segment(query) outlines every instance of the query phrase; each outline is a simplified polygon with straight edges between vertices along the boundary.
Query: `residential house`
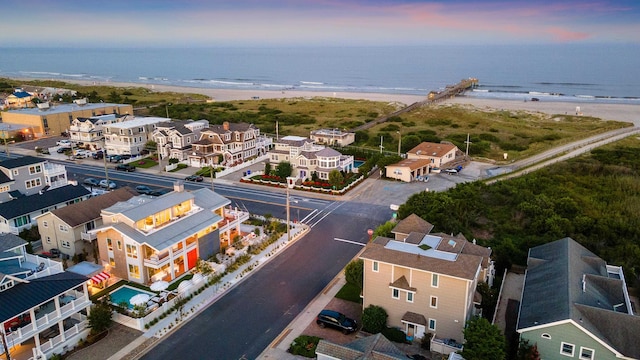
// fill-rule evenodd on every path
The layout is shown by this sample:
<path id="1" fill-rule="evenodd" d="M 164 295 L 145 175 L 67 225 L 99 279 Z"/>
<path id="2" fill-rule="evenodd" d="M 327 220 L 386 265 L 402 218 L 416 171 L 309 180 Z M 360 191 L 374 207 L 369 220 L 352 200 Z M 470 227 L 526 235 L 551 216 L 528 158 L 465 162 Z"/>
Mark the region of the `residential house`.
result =
<path id="1" fill-rule="evenodd" d="M 173 158 L 181 161 L 186 160 L 192 148 L 193 143 L 197 142 L 200 137 L 201 131 L 209 127 L 209 123 L 207 120 L 187 121 L 172 120 L 170 121 L 158 123 L 152 134 L 152 140 L 156 142 L 161 158 Z"/>
<path id="2" fill-rule="evenodd" d="M 382 334 L 377 334 L 357 339 L 351 342 L 344 344 L 336 344 L 324 339 L 320 339 L 316 348 L 316 359 L 321 360 L 406 360 L 408 355 L 397 347 Z"/>
<path id="3" fill-rule="evenodd" d="M 8 233 L 0 233 L 0 274 L 7 275 L 21 279 L 26 279 L 28 280 L 47 276 L 58 273 L 63 271 L 62 263 L 56 261 L 30 254 L 27 251 L 28 242 L 14 234 Z M 0 291 L 3 290 L 0 284 Z"/>
<path id="4" fill-rule="evenodd" d="M 385 167 L 387 177 L 405 182 L 411 182 L 416 180 L 425 179 L 428 175 L 432 163 L 430 159 L 408 158 L 402 160 L 399 162 Z"/>
<path id="5" fill-rule="evenodd" d="M 134 117 L 125 121 L 103 125 L 103 132 L 105 139 L 105 148 L 108 154 L 116 154 L 139 155 L 145 148 L 146 143 L 152 139 L 152 135 L 158 124 L 162 122 L 166 122 L 167 118 L 153 117 Z"/>
<path id="6" fill-rule="evenodd" d="M 106 114 L 87 117 L 79 117 L 74 119 L 69 127 L 69 138 L 72 142 L 81 143 L 93 149 L 101 149 L 104 143 L 103 126 L 108 124 L 121 122 L 132 117 L 128 115 Z"/>
<path id="7" fill-rule="evenodd" d="M 331 146 L 338 146 L 343 147 L 352 144 L 355 140 L 355 132 L 343 132 L 338 129 L 319 129 L 311 131 L 310 138 L 314 143 L 319 144 L 325 144 Z"/>
<path id="8" fill-rule="evenodd" d="M 97 250 L 96 234 L 88 232 L 102 225 L 101 210 L 109 207 L 121 201 L 125 201 L 139 194 L 129 187 L 124 187 L 68 206 L 49 211 L 36 217 L 39 232 L 41 237 L 43 250 L 48 252 L 52 249 L 57 249 L 68 257 L 72 257 L 77 254 L 85 253 L 94 255 L 94 246 Z"/>
<path id="9" fill-rule="evenodd" d="M 197 167 L 220 164 L 224 166 L 231 167 L 244 162 L 251 158 L 265 155 L 270 148 L 272 143 L 271 139 L 260 134 L 260 130 L 252 124 L 244 123 L 233 123 L 225 122 L 221 125 L 212 125 L 202 131 L 199 140 L 193 144 L 191 151 L 188 156 L 190 166 Z"/>
<path id="10" fill-rule="evenodd" d="M 176 182 L 173 192 L 157 197 L 143 195 L 135 197 L 102 210 L 103 225 L 91 231 L 97 235 L 100 259 L 112 276 L 139 283 L 148 284 L 155 280 L 163 279 L 169 281 L 176 279 L 195 266 L 198 259 L 207 259 L 220 251 L 222 235 L 240 227 L 240 223 L 248 218 L 248 214 L 231 218 L 226 214 L 225 207 L 231 202 L 206 187 L 190 192 L 184 191 L 184 183 Z"/>
<path id="11" fill-rule="evenodd" d="M 77 101 L 72 104 L 60 104 L 53 106 L 44 106 L 50 103 L 39 104 L 39 107 L 4 111 L 1 114 L 3 123 L 10 124 L 16 124 L 24 126 L 36 137 L 40 137 L 46 135 L 58 135 L 67 131 L 75 118 L 86 118 L 99 115 L 110 114 L 122 115 L 133 114 L 133 107 L 129 104 L 89 103 L 81 101 Z"/>
<path id="12" fill-rule="evenodd" d="M 33 94 L 28 92 L 21 88 L 17 88 L 13 93 L 6 97 L 5 101 L 5 105 L 9 108 L 13 108 L 13 109 L 33 107 L 32 101 L 36 96 Z"/>
<path id="13" fill-rule="evenodd" d="M 336 150 L 315 144 L 310 139 L 297 136 L 286 136 L 275 141 L 275 148 L 269 152 L 269 162 L 276 164 L 286 161 L 292 165 L 293 169 L 292 176 L 302 179 L 306 179 L 310 178 L 315 174 L 321 179 L 327 180 L 331 171 L 335 170 L 347 172 L 354 172 L 354 160 L 353 156 L 347 155 L 343 155 Z"/>
<path id="14" fill-rule="evenodd" d="M 91 196 L 91 192 L 82 186 L 69 184 L 58 188 L 44 190 L 32 195 L 18 197 L 10 201 L 0 203 L 0 232 L 7 232 L 17 234 L 24 229 L 28 229 L 37 224 L 36 219 L 39 216 L 49 211 L 79 202 L 87 199 Z"/>
<path id="15" fill-rule="evenodd" d="M 437 143 L 423 142 L 407 152 L 407 159 L 428 159 L 431 163 L 431 168 L 438 167 L 436 168 L 441 168 L 447 164 L 455 160 L 456 154 L 459 150 L 455 145 L 448 143 Z"/>
<path id="16" fill-rule="evenodd" d="M 565 238 L 549 243 L 531 248 L 528 257 L 517 328 L 521 340 L 528 340 L 531 345 L 536 344 L 541 358 L 548 359 L 640 359 L 640 342 L 637 335 L 640 328 L 640 317 L 635 314 L 629 296 L 622 267 L 609 265 L 602 259 L 572 239 Z"/>
<path id="17" fill-rule="evenodd" d="M 480 313 L 479 305 L 481 301 L 480 296 L 476 289 L 479 282 L 492 283 L 494 274 L 493 263 L 490 258 L 491 250 L 468 241 L 461 235 L 431 234 L 432 225 L 415 215 L 411 215 L 397 224 L 393 231 L 394 238 L 378 237 L 367 245 L 360 257 L 364 261 L 363 306 L 376 305 L 385 309 L 388 315 L 388 326 L 397 327 L 404 331 L 409 338 L 423 338 L 427 332 L 441 339 L 455 339 L 459 344 L 463 342 L 462 331 L 467 320 Z"/>
<path id="18" fill-rule="evenodd" d="M 30 156 L 21 157 L 0 161 L 0 202 L 4 202 L 12 200 L 16 198 L 37 193 L 45 189 L 55 188 L 67 185 L 66 168 L 62 165 L 50 163 L 44 159 Z"/>
<path id="19" fill-rule="evenodd" d="M 74 347 L 81 339 L 85 339 L 89 332 L 88 321 L 86 315 L 91 304 L 87 290 L 87 277 L 70 272 L 60 272 L 49 276 L 28 280 L 0 273 L 0 339 L 5 343 L 0 353 L 4 353 L 4 347 L 8 350 L 12 358 L 46 359 L 57 353 L 61 354 Z"/>

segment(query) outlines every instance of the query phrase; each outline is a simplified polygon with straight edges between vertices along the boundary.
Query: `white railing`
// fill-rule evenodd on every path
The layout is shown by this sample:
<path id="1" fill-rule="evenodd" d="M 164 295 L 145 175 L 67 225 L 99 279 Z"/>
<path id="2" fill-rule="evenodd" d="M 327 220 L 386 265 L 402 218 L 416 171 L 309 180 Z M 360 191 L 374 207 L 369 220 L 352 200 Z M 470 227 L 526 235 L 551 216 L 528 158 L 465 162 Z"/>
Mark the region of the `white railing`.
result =
<path id="1" fill-rule="evenodd" d="M 255 158 L 251 160 L 245 161 L 233 167 L 228 167 L 224 170 L 217 172 L 216 173 L 216 178 L 219 178 L 227 175 L 241 169 L 248 167 L 252 165 L 266 160 L 270 157 L 266 154 Z"/>
<path id="2" fill-rule="evenodd" d="M 81 232 L 81 239 L 87 241 L 92 241 L 97 239 L 97 233 Z"/>

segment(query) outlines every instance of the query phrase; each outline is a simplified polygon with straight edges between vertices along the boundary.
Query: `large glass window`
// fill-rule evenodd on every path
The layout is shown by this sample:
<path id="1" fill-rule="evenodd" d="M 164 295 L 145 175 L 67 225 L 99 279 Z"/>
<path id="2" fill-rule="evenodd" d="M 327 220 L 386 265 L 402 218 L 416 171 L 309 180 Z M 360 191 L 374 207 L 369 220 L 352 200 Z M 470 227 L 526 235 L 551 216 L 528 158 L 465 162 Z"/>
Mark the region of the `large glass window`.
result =
<path id="1" fill-rule="evenodd" d="M 140 278 L 139 267 L 136 265 L 130 264 L 128 265 L 129 269 L 129 276 L 135 278 Z"/>
<path id="2" fill-rule="evenodd" d="M 126 253 L 128 257 L 137 258 L 137 246 L 127 244 L 126 247 Z"/>

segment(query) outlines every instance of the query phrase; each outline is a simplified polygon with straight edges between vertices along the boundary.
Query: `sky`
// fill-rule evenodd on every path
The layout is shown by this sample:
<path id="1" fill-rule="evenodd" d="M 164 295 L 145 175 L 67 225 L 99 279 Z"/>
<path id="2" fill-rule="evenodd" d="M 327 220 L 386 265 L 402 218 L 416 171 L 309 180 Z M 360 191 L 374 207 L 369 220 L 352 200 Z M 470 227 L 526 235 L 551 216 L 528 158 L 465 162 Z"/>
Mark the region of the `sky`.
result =
<path id="1" fill-rule="evenodd" d="M 4 0 L 0 17 L 0 47 L 70 46 L 75 47 L 145 47 L 276 46 L 345 46 L 450 44 L 463 45 L 587 43 L 609 43 L 640 44 L 640 0 L 603 1 L 599 0 L 498 0 L 448 0 L 435 1 L 413 0 L 237 0 L 233 1 L 205 0 L 37 0 L 8 2 Z"/>

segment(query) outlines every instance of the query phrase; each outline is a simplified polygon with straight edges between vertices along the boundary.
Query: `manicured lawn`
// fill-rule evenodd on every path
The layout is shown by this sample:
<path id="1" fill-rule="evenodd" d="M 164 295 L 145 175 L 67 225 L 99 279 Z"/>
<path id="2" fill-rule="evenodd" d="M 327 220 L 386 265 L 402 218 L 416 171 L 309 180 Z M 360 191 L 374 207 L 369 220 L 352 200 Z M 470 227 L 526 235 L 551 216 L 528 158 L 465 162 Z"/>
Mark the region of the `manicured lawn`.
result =
<path id="1" fill-rule="evenodd" d="M 347 283 L 339 290 L 335 297 L 338 298 L 349 301 L 358 303 L 362 303 L 362 300 L 360 296 L 361 290 L 358 286 Z"/>

